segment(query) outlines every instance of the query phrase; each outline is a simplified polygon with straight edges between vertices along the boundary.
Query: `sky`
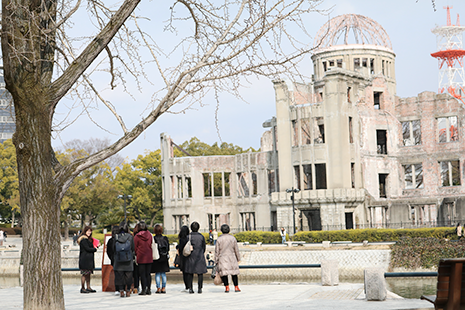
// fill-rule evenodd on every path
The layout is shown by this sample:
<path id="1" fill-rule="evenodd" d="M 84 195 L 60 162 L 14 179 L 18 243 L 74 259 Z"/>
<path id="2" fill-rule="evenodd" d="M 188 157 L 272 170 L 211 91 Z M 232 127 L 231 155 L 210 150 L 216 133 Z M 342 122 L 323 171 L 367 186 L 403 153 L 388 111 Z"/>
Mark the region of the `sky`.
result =
<path id="1" fill-rule="evenodd" d="M 396 58 L 397 95 L 401 97 L 413 97 L 424 91 L 438 91 L 438 61 L 430 56 L 436 49 L 436 37 L 431 31 L 436 25 L 446 25 L 446 10 L 442 8 L 447 5 L 452 6 L 451 13 L 452 24 L 456 23 L 457 13 L 461 15 L 463 25 L 465 25 L 465 0 L 436 0 L 433 8 L 432 0 L 326 0 L 320 8 L 331 8 L 330 18 L 349 13 L 364 15 L 378 22 L 386 31 L 390 38 Z M 225 142 L 235 144 L 245 149 L 249 147 L 260 148 L 260 137 L 267 130 L 262 127 L 263 122 L 275 116 L 275 96 L 272 82 L 269 78 L 251 79 L 251 83 L 240 90 L 242 100 L 226 93 L 219 94 L 218 102 L 211 93 L 186 112 L 175 108 L 172 113 L 164 114 L 135 141 L 119 153 L 129 161 L 140 155 L 160 148 L 160 133 L 168 133 L 177 145 L 194 137 L 208 144 Z M 107 138 L 115 142 L 122 133 L 111 116 L 103 112 L 104 108 L 99 104 L 92 118 L 101 125 L 97 126 L 85 115 L 79 118 L 62 131 L 53 135 L 55 149 L 62 147 L 63 143 L 74 139 Z M 119 114 L 126 118 L 128 127 L 141 119 L 141 113 L 135 111 L 135 103 L 150 101 L 150 92 L 141 91 L 133 98 L 127 98 L 117 93 L 108 93 L 106 98 L 113 103 L 119 103 Z M 328 17 L 314 13 L 308 23 L 308 30 L 312 36 L 328 21 Z M 300 69 L 306 76 L 311 76 L 313 68 L 310 59 L 311 55 L 307 55 Z M 66 109 L 72 105 L 72 101 L 63 101 L 57 115 L 66 115 Z M 169 39 L 169 34 L 163 33 L 164 39 Z M 217 114 L 217 126 L 215 120 Z M 152 6 L 156 3 L 150 2 Z"/>

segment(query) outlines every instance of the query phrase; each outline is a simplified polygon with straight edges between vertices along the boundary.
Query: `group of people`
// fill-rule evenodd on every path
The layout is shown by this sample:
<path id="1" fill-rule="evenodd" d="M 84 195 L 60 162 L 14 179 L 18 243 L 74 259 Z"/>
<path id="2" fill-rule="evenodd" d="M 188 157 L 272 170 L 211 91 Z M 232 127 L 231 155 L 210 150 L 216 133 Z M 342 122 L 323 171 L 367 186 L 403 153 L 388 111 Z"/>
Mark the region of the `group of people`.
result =
<path id="1" fill-rule="evenodd" d="M 177 254 L 179 258 L 179 267 L 183 274 L 183 279 L 186 291 L 190 293 L 194 293 L 193 286 L 193 282 L 194 274 L 197 274 L 198 282 L 198 294 L 202 293 L 203 283 L 203 276 L 207 271 L 205 251 L 206 251 L 206 242 L 204 236 L 198 232 L 200 227 L 199 222 L 194 222 L 190 224 L 191 233 L 188 226 L 182 226 L 178 236 L 179 240 L 177 247 Z M 234 236 L 229 234 L 231 228 L 226 223 L 221 226 L 222 234 L 214 240 L 215 247 L 214 262 L 216 267 L 216 271 L 219 275 L 225 287 L 226 294 L 230 291 L 229 287 L 228 276 L 231 275 L 235 288 L 235 292 L 240 292 L 238 284 L 239 267 L 240 255 L 237 242 Z M 189 255 L 185 255 L 184 247 L 191 246 L 191 251 Z M 208 256 L 209 260 L 211 256 L 209 252 Z"/>
<path id="2" fill-rule="evenodd" d="M 151 234 L 145 222 L 140 222 L 134 227 L 132 235 L 126 222 L 122 222 L 119 226 L 112 227 L 112 237 L 108 240 L 106 249 L 115 273 L 115 293 L 121 297 L 129 297 L 133 294 L 146 295 L 151 295 L 151 273 L 155 273 L 155 279 L 157 289 L 156 293 L 166 294 L 166 272 L 170 272 L 169 263 L 169 242 L 167 237 L 163 235 L 163 227 L 157 223 L 154 228 L 155 237 Z M 207 273 L 206 250 L 206 241 L 203 235 L 199 233 L 200 224 L 194 221 L 190 226 L 182 226 L 178 236 L 179 240 L 177 247 L 177 258 L 175 262 L 182 272 L 185 290 L 190 293 L 194 293 L 193 286 L 194 273 L 198 276 L 198 293 L 202 293 L 203 285 L 203 275 Z M 229 225 L 223 224 L 221 228 L 222 235 L 214 239 L 215 247 L 214 257 L 210 251 L 208 255 L 209 265 L 212 260 L 228 294 L 229 290 L 228 276 L 231 276 L 236 292 L 240 292 L 238 281 L 240 255 L 237 242 L 234 236 L 229 234 L 230 230 Z M 98 241 L 92 237 L 92 230 L 91 226 L 86 226 L 76 241 L 80 245 L 79 266 L 81 274 L 81 293 L 92 293 L 96 292 L 90 285 L 90 276 L 95 268 L 94 255 L 100 245 Z M 153 260 L 152 246 L 157 244 L 159 255 L 159 260 Z M 184 251 L 185 246 L 190 248 L 190 255 Z M 139 291 L 139 282 L 142 286 Z"/>
<path id="3" fill-rule="evenodd" d="M 155 273 L 157 291 L 154 293 L 166 293 L 166 272 L 170 272 L 169 263 L 169 242 L 167 237 L 163 235 L 163 228 L 160 224 L 155 225 L 154 229 L 155 237 L 149 232 L 146 223 L 141 221 L 134 227 L 132 235 L 125 221 L 112 229 L 112 236 L 107 243 L 107 254 L 113 267 L 115 278 L 115 293 L 121 297 L 129 297 L 133 294 L 144 295 L 151 295 L 151 273 Z M 81 271 L 82 278 L 81 283 L 81 293 L 91 293 L 96 292 L 90 286 L 90 276 L 95 268 L 94 259 L 94 254 L 97 250 L 98 246 L 94 245 L 91 227 L 86 226 L 78 240 L 80 248 L 79 267 Z M 153 261 L 152 245 L 158 246 L 159 259 Z M 139 284 L 141 284 L 141 288 L 139 291 Z"/>

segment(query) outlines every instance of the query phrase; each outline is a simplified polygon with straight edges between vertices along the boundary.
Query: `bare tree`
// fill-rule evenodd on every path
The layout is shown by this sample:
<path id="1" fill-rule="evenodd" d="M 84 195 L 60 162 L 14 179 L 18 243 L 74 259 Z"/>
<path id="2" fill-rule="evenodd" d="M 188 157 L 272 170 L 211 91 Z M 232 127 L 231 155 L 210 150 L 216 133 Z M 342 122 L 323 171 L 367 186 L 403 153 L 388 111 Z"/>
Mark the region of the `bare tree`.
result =
<path id="1" fill-rule="evenodd" d="M 65 309 L 60 268 L 60 203 L 71 182 L 80 172 L 112 156 L 136 139 L 144 130 L 175 105 L 185 108 L 209 92 L 229 92 L 239 97 L 239 89 L 249 76 L 265 76 L 271 78 L 280 78 L 284 75 L 298 77 L 297 62 L 312 49 L 309 38 L 298 41 L 300 34 L 306 35 L 305 21 L 311 18 L 310 13 L 318 12 L 322 0 L 272 0 L 268 1 L 248 0 L 172 0 L 166 15 L 165 31 L 171 32 L 169 40 L 160 40 L 149 32 L 151 21 L 135 15 L 135 10 L 141 0 L 125 0 L 116 10 L 112 8 L 120 2 L 108 3 L 98 0 L 88 1 L 87 10 L 97 31 L 72 37 L 79 27 L 70 28 L 80 16 L 81 0 L 59 1 L 2 0 L 2 50 L 6 87 L 12 95 L 16 114 L 16 132 L 13 139 L 16 148 L 23 224 L 24 309 Z M 122 136 L 114 143 L 84 158 L 80 158 L 64 166 L 56 160 L 51 142 L 52 133 L 65 128 L 66 124 L 56 116 L 57 105 L 66 95 L 83 104 L 83 114 L 91 116 L 86 101 L 98 101 L 106 106 L 121 126 Z M 115 106 L 103 97 L 101 91 L 91 80 L 92 74 L 109 73 L 109 85 L 112 89 L 118 85 L 129 91 L 131 87 L 125 83 L 130 79 L 140 88 L 143 80 L 151 82 L 156 89 L 147 103 L 146 113 L 138 124 L 128 129 Z M 159 12 L 160 2 L 148 2 L 152 7 L 142 12 Z"/>

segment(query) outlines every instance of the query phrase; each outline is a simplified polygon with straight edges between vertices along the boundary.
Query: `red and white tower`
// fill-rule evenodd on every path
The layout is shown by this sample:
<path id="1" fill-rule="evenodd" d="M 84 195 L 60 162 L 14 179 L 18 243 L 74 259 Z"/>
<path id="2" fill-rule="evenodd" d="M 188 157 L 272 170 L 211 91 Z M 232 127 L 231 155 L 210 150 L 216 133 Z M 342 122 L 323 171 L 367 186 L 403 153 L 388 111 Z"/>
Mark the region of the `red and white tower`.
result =
<path id="1" fill-rule="evenodd" d="M 450 12 L 451 7 L 448 6 L 443 8 L 447 10 L 447 26 L 438 26 L 431 31 L 437 36 L 437 45 L 438 51 L 431 54 L 431 56 L 438 59 L 439 65 L 439 87 L 438 92 L 441 93 L 447 92 L 454 97 L 460 100 L 465 104 L 465 75 L 463 59 L 465 55 L 465 51 L 463 48 L 463 32 L 465 31 L 465 27 L 460 26 L 459 14 L 457 14 L 457 20 L 456 25 L 452 25 L 451 21 Z"/>

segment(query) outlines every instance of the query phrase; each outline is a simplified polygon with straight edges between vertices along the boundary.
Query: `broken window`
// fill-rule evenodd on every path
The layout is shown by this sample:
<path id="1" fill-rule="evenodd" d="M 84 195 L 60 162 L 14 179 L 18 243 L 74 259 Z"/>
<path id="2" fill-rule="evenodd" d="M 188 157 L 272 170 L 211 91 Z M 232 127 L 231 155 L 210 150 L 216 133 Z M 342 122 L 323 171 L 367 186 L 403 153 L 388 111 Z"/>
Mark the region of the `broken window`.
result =
<path id="1" fill-rule="evenodd" d="M 177 197 L 178 199 L 182 199 L 184 195 L 183 194 L 183 187 L 182 176 L 176 176 L 177 182 Z"/>
<path id="2" fill-rule="evenodd" d="M 441 176 L 441 180 L 442 186 L 458 186 L 461 184 L 460 179 L 460 163 L 457 159 L 457 161 L 448 161 L 440 162 Z"/>
<path id="3" fill-rule="evenodd" d="M 420 120 L 415 120 L 413 121 L 401 122 L 402 127 L 403 141 L 403 145 L 405 146 L 420 145 L 421 143 L 421 125 Z"/>
<path id="4" fill-rule="evenodd" d="M 354 69 L 358 69 L 360 66 L 360 58 L 354 58 Z"/>
<path id="5" fill-rule="evenodd" d="M 304 190 L 311 190 L 313 189 L 312 182 L 312 172 L 311 165 L 303 165 L 303 182 Z"/>
<path id="6" fill-rule="evenodd" d="M 310 127 L 310 120 L 308 119 L 302 119 L 300 120 L 301 128 L 301 133 L 302 141 L 302 145 L 306 145 L 311 144 Z"/>
<path id="7" fill-rule="evenodd" d="M 247 231 L 251 231 L 256 230 L 255 219 L 255 213 L 253 212 L 243 212 L 245 213 L 240 213 L 242 226 L 243 230 Z"/>
<path id="8" fill-rule="evenodd" d="M 326 178 L 326 165 L 324 164 L 315 164 L 316 182 L 316 189 L 327 189 Z"/>
<path id="9" fill-rule="evenodd" d="M 404 165 L 404 171 L 405 189 L 414 189 L 423 188 L 423 172 L 422 165 L 421 163 L 419 164 L 414 164 Z"/>
<path id="10" fill-rule="evenodd" d="M 387 131 L 385 130 L 376 130 L 377 142 L 377 154 L 387 154 Z"/>
<path id="11" fill-rule="evenodd" d="M 315 130 L 314 128 L 315 134 L 315 136 L 314 143 L 317 144 L 325 143 L 324 130 L 324 118 L 322 117 L 316 117 L 315 119 L 314 117 L 314 122 Z"/>
<path id="12" fill-rule="evenodd" d="M 276 184 L 276 175 L 274 170 L 268 170 L 268 188 L 269 194 L 270 194 L 277 191 Z"/>
<path id="13" fill-rule="evenodd" d="M 372 58 L 370 58 L 370 73 L 373 74 L 374 74 L 374 59 Z"/>
<path id="14" fill-rule="evenodd" d="M 170 176 L 171 186 L 171 199 L 175 199 L 176 197 L 176 185 L 175 176 Z"/>
<path id="15" fill-rule="evenodd" d="M 298 129 L 296 120 L 293 120 L 291 121 L 292 125 L 293 137 L 292 142 L 292 146 L 297 146 L 299 145 L 298 140 Z"/>
<path id="16" fill-rule="evenodd" d="M 252 180 L 253 194 L 255 197 L 258 193 L 258 189 L 257 178 L 257 174 L 254 172 L 252 172 L 251 177 L 252 175 Z"/>
<path id="17" fill-rule="evenodd" d="M 337 66 L 338 68 L 342 68 L 343 59 L 337 59 Z"/>
<path id="18" fill-rule="evenodd" d="M 204 187 L 204 197 L 212 197 L 211 184 L 211 174 L 209 173 L 203 173 Z"/>
<path id="19" fill-rule="evenodd" d="M 368 59 L 366 58 L 362 58 L 362 66 L 366 68 L 368 64 L 366 63 L 368 63 Z"/>
<path id="20" fill-rule="evenodd" d="M 237 173 L 238 181 L 238 196 L 240 197 L 249 196 L 249 188 L 248 184 L 247 175 L 246 173 Z"/>
<path id="21" fill-rule="evenodd" d="M 222 173 L 213 173 L 213 189 L 214 195 L 215 197 L 219 197 L 223 196 L 222 187 Z"/>
<path id="22" fill-rule="evenodd" d="M 323 69 L 325 73 L 327 70 L 327 65 L 325 61 L 323 61 Z"/>
<path id="23" fill-rule="evenodd" d="M 386 61 L 382 60 L 382 75 L 385 75 L 385 62 Z"/>
<path id="24" fill-rule="evenodd" d="M 183 214 L 185 215 L 173 215 L 173 226 L 175 231 L 179 231 L 180 230 L 182 226 L 187 225 L 188 227 L 189 223 L 189 215 L 187 214 Z"/>
<path id="25" fill-rule="evenodd" d="M 355 188 L 355 163 L 351 163 L 351 182 L 352 188 Z"/>
<path id="26" fill-rule="evenodd" d="M 382 92 L 375 92 L 373 93 L 374 103 L 374 109 L 378 110 L 382 108 L 381 106 L 382 102 Z"/>
<path id="27" fill-rule="evenodd" d="M 349 142 L 351 143 L 355 142 L 353 140 L 353 132 L 352 117 L 349 117 Z"/>
<path id="28" fill-rule="evenodd" d="M 320 101 L 323 101 L 323 96 L 324 98 L 323 93 L 324 92 L 319 92 L 319 97 Z"/>
<path id="29" fill-rule="evenodd" d="M 185 185 L 187 194 L 187 198 L 192 198 L 192 191 L 191 178 L 187 176 L 185 178 Z"/>
<path id="30" fill-rule="evenodd" d="M 388 174 L 379 174 L 379 197 L 382 198 L 387 198 L 387 180 Z"/>
<path id="31" fill-rule="evenodd" d="M 300 166 L 294 166 L 294 174 L 295 180 L 294 185 L 295 183 L 295 188 L 300 190 L 301 189 L 300 184 Z"/>
<path id="32" fill-rule="evenodd" d="M 457 116 L 453 116 L 449 117 L 437 118 L 438 129 L 439 139 L 439 143 L 449 142 L 453 141 L 457 141 L 459 140 L 458 133 Z"/>
<path id="33" fill-rule="evenodd" d="M 229 172 L 224 172 L 224 182 L 225 196 L 228 197 L 230 196 L 230 179 L 231 173 Z"/>
<path id="34" fill-rule="evenodd" d="M 332 67 L 334 66 L 334 60 L 330 60 L 329 62 L 329 66 Z"/>
<path id="35" fill-rule="evenodd" d="M 347 87 L 347 99 L 348 103 L 351 103 L 351 87 Z"/>

